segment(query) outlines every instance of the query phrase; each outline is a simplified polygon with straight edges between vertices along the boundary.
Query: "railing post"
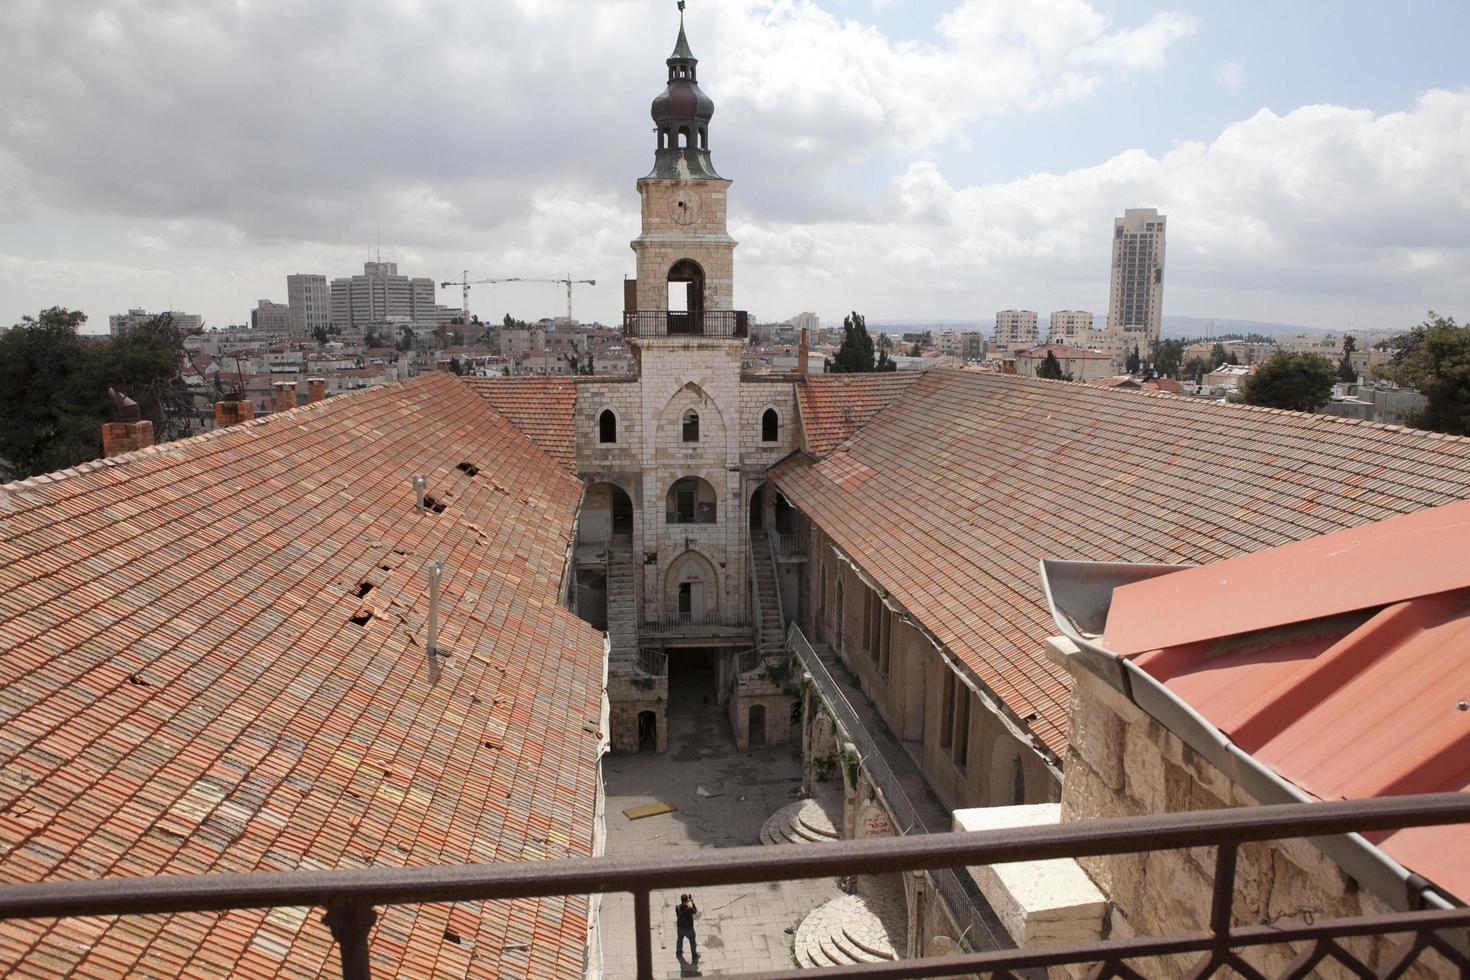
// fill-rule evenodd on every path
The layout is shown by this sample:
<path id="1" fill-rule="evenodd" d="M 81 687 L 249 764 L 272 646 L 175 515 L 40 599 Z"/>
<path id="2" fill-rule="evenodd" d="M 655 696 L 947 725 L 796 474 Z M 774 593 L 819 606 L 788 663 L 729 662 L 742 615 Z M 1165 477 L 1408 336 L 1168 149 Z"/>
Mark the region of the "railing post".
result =
<path id="1" fill-rule="evenodd" d="M 369 958 L 368 935 L 376 919 L 376 913 L 370 905 L 358 902 L 343 902 L 329 905 L 323 918 L 339 947 L 343 980 L 370 980 L 371 972 Z"/>
<path id="2" fill-rule="evenodd" d="M 639 980 L 654 980 L 651 945 L 650 895 L 648 889 L 638 889 L 633 891 L 636 962 L 636 975 Z"/>
<path id="3" fill-rule="evenodd" d="M 1213 938 L 1217 958 L 1222 957 L 1229 952 L 1231 944 L 1231 924 L 1235 885 L 1238 844 L 1232 841 L 1220 843 L 1217 848 L 1210 927 Z"/>

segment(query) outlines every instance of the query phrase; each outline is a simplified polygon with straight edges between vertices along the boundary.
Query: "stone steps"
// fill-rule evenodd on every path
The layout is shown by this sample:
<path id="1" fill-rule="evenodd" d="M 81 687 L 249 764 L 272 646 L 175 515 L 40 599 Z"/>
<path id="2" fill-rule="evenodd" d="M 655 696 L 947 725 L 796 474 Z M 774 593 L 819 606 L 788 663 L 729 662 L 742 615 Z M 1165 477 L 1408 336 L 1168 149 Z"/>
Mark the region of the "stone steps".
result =
<path id="1" fill-rule="evenodd" d="M 858 895 L 843 895 L 815 909 L 798 926 L 794 943 L 794 955 L 801 968 L 818 968 L 890 961 L 900 958 L 894 943 L 901 934 L 906 912 L 886 900 Z"/>
<path id="2" fill-rule="evenodd" d="M 815 799 L 801 799 L 785 806 L 766 820 L 760 831 L 760 839 L 762 844 L 804 843 L 838 840 L 838 832 L 830 815 Z"/>

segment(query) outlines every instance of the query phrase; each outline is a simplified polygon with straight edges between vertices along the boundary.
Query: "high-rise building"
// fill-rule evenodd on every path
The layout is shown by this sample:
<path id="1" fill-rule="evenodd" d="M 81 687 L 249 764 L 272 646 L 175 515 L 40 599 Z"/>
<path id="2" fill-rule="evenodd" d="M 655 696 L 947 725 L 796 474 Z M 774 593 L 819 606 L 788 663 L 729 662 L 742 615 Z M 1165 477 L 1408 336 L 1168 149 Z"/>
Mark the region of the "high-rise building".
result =
<path id="1" fill-rule="evenodd" d="M 111 336 L 124 336 L 136 327 L 146 323 L 163 314 L 152 314 L 141 308 L 134 308 L 123 314 L 109 315 L 109 327 Z M 165 311 L 171 318 L 172 325 L 182 334 L 187 335 L 200 332 L 203 327 L 203 316 L 195 314 L 188 314 L 178 311 Z"/>
<path id="2" fill-rule="evenodd" d="M 1003 310 L 995 314 L 995 343 L 1000 350 L 1013 351 L 1034 345 L 1038 340 L 1037 312 L 1028 310 Z"/>
<path id="3" fill-rule="evenodd" d="M 288 328 L 288 305 L 274 302 L 267 299 L 259 299 L 255 309 L 251 311 L 251 326 L 253 330 L 259 330 L 284 335 Z"/>
<path id="4" fill-rule="evenodd" d="M 410 278 L 398 274 L 396 262 L 366 262 L 364 266 L 364 274 L 332 280 L 330 297 L 330 323 L 342 328 L 363 327 L 393 320 L 438 322 L 439 311 L 435 308 L 435 288 L 433 280 L 428 278 Z"/>
<path id="5" fill-rule="evenodd" d="M 1107 329 L 1110 334 L 1141 326 L 1148 341 L 1156 341 L 1160 334 L 1165 254 L 1165 217 L 1152 208 L 1130 209 L 1121 217 L 1115 219 Z"/>
<path id="6" fill-rule="evenodd" d="M 294 274 L 287 277 L 288 325 L 290 333 L 295 336 L 311 336 L 318 328 L 325 328 L 331 320 L 331 295 L 325 275 L 309 274 Z"/>
<path id="7" fill-rule="evenodd" d="M 1093 314 L 1085 311 L 1065 310 L 1052 312 L 1049 316 L 1048 338 L 1051 343 L 1064 342 L 1069 344 L 1086 346 L 1093 327 Z"/>
<path id="8" fill-rule="evenodd" d="M 785 321 L 785 325 L 799 331 L 803 329 L 808 330 L 811 337 L 815 338 L 821 326 L 820 318 L 816 313 L 807 311 L 800 313 Z"/>

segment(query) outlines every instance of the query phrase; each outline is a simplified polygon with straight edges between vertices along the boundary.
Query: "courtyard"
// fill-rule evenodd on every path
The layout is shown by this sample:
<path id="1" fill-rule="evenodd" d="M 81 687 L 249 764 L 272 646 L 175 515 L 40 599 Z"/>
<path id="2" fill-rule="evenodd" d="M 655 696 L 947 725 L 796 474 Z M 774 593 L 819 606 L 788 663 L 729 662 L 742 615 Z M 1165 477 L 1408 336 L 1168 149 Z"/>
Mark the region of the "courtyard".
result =
<path id="1" fill-rule="evenodd" d="M 669 752 L 662 754 L 619 754 L 606 757 L 607 853 L 669 857 L 666 850 L 756 845 L 765 819 L 800 796 L 801 778 L 800 742 L 740 751 L 736 746 L 724 708 L 715 703 L 713 678 L 707 666 L 690 664 L 686 669 L 670 671 L 670 701 L 667 714 Z M 691 890 L 701 913 L 696 924 L 701 959 L 697 965 L 676 959 L 675 909 L 681 889 L 654 892 L 650 897 L 656 977 L 707 976 L 791 967 L 794 929 L 811 910 L 842 894 L 833 878 L 736 885 Z M 607 977 L 620 978 L 635 975 L 635 940 L 631 897 L 616 893 L 604 899 L 601 928 Z M 661 801 L 678 807 L 672 812 L 630 821 L 623 809 Z"/>

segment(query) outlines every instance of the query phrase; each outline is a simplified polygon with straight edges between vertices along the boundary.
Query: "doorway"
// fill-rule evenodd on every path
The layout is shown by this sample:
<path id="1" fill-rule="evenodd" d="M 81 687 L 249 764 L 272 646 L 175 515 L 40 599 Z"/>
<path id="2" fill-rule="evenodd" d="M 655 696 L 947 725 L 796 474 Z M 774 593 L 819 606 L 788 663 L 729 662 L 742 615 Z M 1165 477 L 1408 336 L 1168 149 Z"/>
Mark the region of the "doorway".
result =
<path id="1" fill-rule="evenodd" d="M 646 710 L 638 713 L 638 752 L 656 752 L 658 741 L 658 725 L 656 711 Z"/>
<path id="2" fill-rule="evenodd" d="M 748 710 L 748 744 L 752 747 L 764 746 L 766 742 L 766 707 L 762 704 L 751 704 Z"/>
<path id="3" fill-rule="evenodd" d="M 697 262 L 687 259 L 682 259 L 671 267 L 667 278 L 668 304 L 668 334 L 702 334 L 702 314 L 704 307 L 704 272 Z"/>

